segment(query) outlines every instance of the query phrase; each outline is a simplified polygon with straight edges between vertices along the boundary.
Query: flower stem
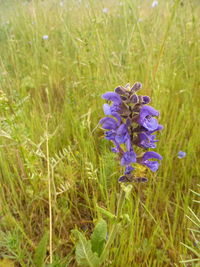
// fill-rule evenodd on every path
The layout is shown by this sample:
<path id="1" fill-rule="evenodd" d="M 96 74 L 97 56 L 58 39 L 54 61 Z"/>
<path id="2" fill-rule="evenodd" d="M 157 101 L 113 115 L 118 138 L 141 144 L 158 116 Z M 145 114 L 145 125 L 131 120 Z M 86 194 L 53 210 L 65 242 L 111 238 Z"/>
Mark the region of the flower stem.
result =
<path id="1" fill-rule="evenodd" d="M 51 184 L 51 173 L 50 168 L 49 151 L 49 145 L 48 128 L 48 121 L 49 117 L 47 118 L 46 131 L 46 152 L 47 166 L 47 170 L 48 188 L 48 193 L 49 211 L 49 250 L 50 260 L 50 264 L 52 264 L 53 258 L 52 240 L 52 201 Z"/>
<path id="2" fill-rule="evenodd" d="M 118 201 L 116 215 L 116 219 L 111 229 L 111 231 L 107 241 L 100 257 L 100 263 L 102 264 L 105 260 L 108 254 L 110 248 L 120 228 L 121 224 L 120 222 L 120 218 L 124 202 L 125 198 L 125 193 L 123 189 L 121 189 L 120 194 Z"/>

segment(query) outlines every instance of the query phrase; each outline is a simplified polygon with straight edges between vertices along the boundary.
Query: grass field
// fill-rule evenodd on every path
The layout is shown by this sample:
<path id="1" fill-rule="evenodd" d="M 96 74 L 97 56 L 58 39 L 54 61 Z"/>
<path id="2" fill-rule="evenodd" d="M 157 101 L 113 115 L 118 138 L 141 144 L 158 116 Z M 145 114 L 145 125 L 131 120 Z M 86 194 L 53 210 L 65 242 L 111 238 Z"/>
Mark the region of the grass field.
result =
<path id="1" fill-rule="evenodd" d="M 110 149 L 112 144 L 103 138 L 103 131 L 97 127 L 99 121 L 103 116 L 101 94 L 110 91 L 119 85 L 132 84 L 139 80 L 143 85 L 142 94 L 151 96 L 153 105 L 161 114 L 159 121 L 165 128 L 159 135 L 159 142 L 156 151 L 163 156 L 162 164 L 157 174 L 147 172 L 148 184 L 134 184 L 130 199 L 126 201 L 123 211 L 129 215 L 130 221 L 121 227 L 110 249 L 104 266 L 123 267 L 150 267 L 185 266 L 179 261 L 197 258 L 196 254 L 185 247 L 181 242 L 196 249 L 193 235 L 188 229 L 196 226 L 185 216 L 189 214 L 188 206 L 199 216 L 199 203 L 193 202 L 194 196 L 189 189 L 198 191 L 200 172 L 199 166 L 200 140 L 200 5 L 199 1 L 159 0 L 157 6 L 152 7 L 152 1 L 132 0 L 86 0 L 6 1 L 0 0 L 0 7 L 0 219 L 0 264 L 9 259 L 6 266 L 36 266 L 34 256 L 41 238 L 47 233 L 48 238 L 47 253 L 45 257 L 46 266 L 62 267 L 67 266 L 77 266 L 75 258 L 75 238 L 71 230 L 77 228 L 89 237 L 98 219 L 102 217 L 106 220 L 110 229 L 112 222 L 97 209 L 97 205 L 115 213 L 116 205 L 120 189 L 118 178 L 123 172 Z M 180 150 L 187 152 L 186 158 L 178 159 L 177 155 Z M 186 266 L 200 266 L 200 261 L 184 265 Z M 48 265 L 51 260 L 51 248 L 53 253 L 53 263 Z"/>

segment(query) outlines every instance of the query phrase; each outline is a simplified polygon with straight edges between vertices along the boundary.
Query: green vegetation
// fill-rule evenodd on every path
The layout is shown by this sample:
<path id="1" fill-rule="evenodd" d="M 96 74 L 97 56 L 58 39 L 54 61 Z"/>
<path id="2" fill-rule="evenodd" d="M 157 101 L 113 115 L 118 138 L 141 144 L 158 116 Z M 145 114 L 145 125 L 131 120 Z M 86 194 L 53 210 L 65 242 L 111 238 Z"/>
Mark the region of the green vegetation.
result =
<path id="1" fill-rule="evenodd" d="M 198 193 L 198 185 L 200 174 L 199 144 L 200 140 L 200 31 L 199 2 L 194 0 L 182 1 L 160 0 L 156 7 L 151 8 L 151 1 L 130 0 L 114 1 L 86 0 L 6 1 L 0 0 L 0 218 L 0 259 L 8 258 L 18 266 L 42 266 L 44 258 L 46 266 L 62 267 L 67 266 L 77 266 L 75 258 L 75 248 L 76 238 L 73 229 L 81 231 L 89 240 L 97 222 L 102 216 L 108 225 L 108 234 L 113 220 L 101 212 L 101 207 L 112 214 L 116 212 L 116 203 L 119 195 L 120 187 L 117 181 L 122 172 L 110 149 L 111 143 L 103 139 L 103 132 L 98 127 L 98 120 L 103 117 L 101 93 L 112 90 L 119 85 L 141 81 L 144 87 L 142 94 L 151 95 L 153 106 L 161 112 L 160 122 L 165 128 L 159 135 L 160 142 L 156 151 L 163 156 L 162 165 L 156 175 L 139 168 L 138 173 L 145 172 L 150 181 L 145 184 L 133 184 L 132 196 L 125 202 L 124 211 L 130 220 L 122 227 L 111 248 L 106 261 L 107 266 L 120 267 L 154 267 L 181 266 L 180 260 L 189 260 L 197 257 L 189 248 L 194 247 L 194 237 L 187 228 L 194 228 L 193 223 L 185 216 L 190 214 L 188 207 L 199 217 L 198 203 L 192 202 L 191 189 Z M 182 159 L 177 159 L 177 154 L 180 150 L 185 151 L 188 155 Z M 199 266 L 196 260 L 188 266 Z M 51 251 L 53 255 L 53 264 L 47 265 L 51 260 Z M 103 12 L 103 8 L 108 8 L 108 12 Z M 48 34 L 48 39 L 42 37 Z"/>

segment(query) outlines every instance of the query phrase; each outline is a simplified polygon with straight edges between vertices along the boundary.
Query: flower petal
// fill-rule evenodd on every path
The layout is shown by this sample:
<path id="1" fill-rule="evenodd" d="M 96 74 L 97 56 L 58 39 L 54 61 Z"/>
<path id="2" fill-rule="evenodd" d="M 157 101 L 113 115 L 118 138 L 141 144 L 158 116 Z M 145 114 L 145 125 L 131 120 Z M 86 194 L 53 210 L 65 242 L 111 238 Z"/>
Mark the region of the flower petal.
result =
<path id="1" fill-rule="evenodd" d="M 144 119 L 148 116 L 159 116 L 159 112 L 152 107 L 148 105 L 143 106 L 140 110 L 140 117 L 139 121 L 143 122 Z"/>
<path id="2" fill-rule="evenodd" d="M 148 96 L 142 96 L 143 104 L 147 104 L 151 102 L 151 98 Z"/>
<path id="3" fill-rule="evenodd" d="M 128 130 L 125 124 L 121 124 L 117 130 L 116 132 L 116 136 L 115 140 L 120 144 L 125 143 L 127 139 L 129 136 Z"/>
<path id="4" fill-rule="evenodd" d="M 136 162 L 136 156 L 135 152 L 131 151 L 128 151 L 124 153 L 121 159 L 121 165 L 130 165 L 132 163 Z"/>
<path id="5" fill-rule="evenodd" d="M 108 140 L 113 140 L 111 141 L 115 140 L 116 132 L 115 130 L 109 130 L 111 131 L 106 131 L 105 134 L 105 138 Z"/>
<path id="6" fill-rule="evenodd" d="M 156 161 L 148 161 L 145 163 L 143 164 L 146 165 L 151 171 L 156 172 L 157 171 L 159 167 L 159 163 Z"/>
<path id="7" fill-rule="evenodd" d="M 128 167 L 127 165 L 124 173 L 126 176 L 126 174 L 130 174 L 134 169 L 130 164 Z"/>
<path id="8" fill-rule="evenodd" d="M 136 82 L 131 89 L 131 92 L 136 92 L 142 88 L 142 84 L 140 82 Z"/>
<path id="9" fill-rule="evenodd" d="M 149 131 L 149 133 L 154 133 L 155 131 L 159 131 L 164 129 L 164 127 L 162 125 L 158 124 L 157 128 L 152 131 Z"/>
<path id="10" fill-rule="evenodd" d="M 118 121 L 118 124 L 119 126 L 122 120 L 120 115 L 116 112 L 111 112 L 111 115 L 115 117 Z"/>
<path id="11" fill-rule="evenodd" d="M 158 123 L 157 119 L 156 119 L 152 117 L 151 118 L 145 119 L 144 120 L 142 124 L 143 128 L 144 127 L 149 131 L 155 131 L 158 127 Z"/>
<path id="12" fill-rule="evenodd" d="M 126 88 L 122 87 L 123 86 L 118 86 L 120 87 L 115 88 L 115 92 L 120 95 L 126 95 L 127 93 L 127 92 Z"/>
<path id="13" fill-rule="evenodd" d="M 106 104 L 103 105 L 104 114 L 107 115 L 111 115 L 111 110 L 110 105 Z"/>
<path id="14" fill-rule="evenodd" d="M 112 118 L 106 117 L 100 120 L 100 124 L 102 124 L 102 128 L 110 130 L 116 130 L 118 126 L 117 121 Z"/>
<path id="15" fill-rule="evenodd" d="M 185 157 L 186 156 L 186 152 L 182 151 L 179 151 L 178 154 L 178 158 L 181 159 Z"/>
<path id="16" fill-rule="evenodd" d="M 116 104 L 120 104 L 122 102 L 120 97 L 117 93 L 113 92 L 108 92 L 104 94 L 103 93 L 102 98 L 107 100 L 112 101 Z"/>
<path id="17" fill-rule="evenodd" d="M 162 156 L 159 154 L 153 151 L 149 151 L 145 153 L 144 154 L 142 158 L 143 162 L 145 162 L 147 160 L 154 158 L 155 159 L 162 160 Z"/>
<path id="18" fill-rule="evenodd" d="M 150 132 L 141 132 L 143 133 L 139 133 L 138 138 L 139 136 L 139 141 L 137 145 L 146 149 L 149 148 L 156 148 L 156 146 L 155 142 L 159 142 L 156 140 L 155 141 L 156 135 L 152 135 L 148 133 Z"/>

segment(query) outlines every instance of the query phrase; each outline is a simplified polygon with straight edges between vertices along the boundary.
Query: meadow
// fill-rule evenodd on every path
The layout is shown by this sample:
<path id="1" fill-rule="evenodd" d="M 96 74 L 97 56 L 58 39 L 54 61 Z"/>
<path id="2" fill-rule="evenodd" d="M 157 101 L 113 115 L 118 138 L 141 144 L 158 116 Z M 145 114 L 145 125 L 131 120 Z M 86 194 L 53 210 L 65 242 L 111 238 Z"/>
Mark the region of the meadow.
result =
<path id="1" fill-rule="evenodd" d="M 0 266 L 36 266 L 73 267 L 78 266 L 75 254 L 75 249 L 77 242 L 73 229 L 77 229 L 89 238 L 98 220 L 103 217 L 108 225 L 108 236 L 113 223 L 111 218 L 101 213 L 100 207 L 114 214 L 120 190 L 118 179 L 123 171 L 111 150 L 112 144 L 104 138 L 104 134 L 98 123 L 103 116 L 102 106 L 105 101 L 100 96 L 107 91 L 112 91 L 119 85 L 133 84 L 138 81 L 144 85 L 141 94 L 152 97 L 152 104 L 160 113 L 159 123 L 165 128 L 158 136 L 159 142 L 155 151 L 163 156 L 162 164 L 156 173 L 141 169 L 136 170 L 139 174 L 144 172 L 149 179 L 147 183 L 133 183 L 131 192 L 123 207 L 123 212 L 127 214 L 129 220 L 122 224 L 109 250 L 105 261 L 101 266 L 124 267 L 137 267 L 200 266 L 200 255 L 198 239 L 189 228 L 194 229 L 199 236 L 199 205 L 198 186 L 200 174 L 200 115 L 200 2 L 193 0 L 160 0 L 154 7 L 151 0 L 68 0 L 64 1 L 48 0 L 19 1 L 1 0 L 0 5 Z M 181 159 L 177 157 L 179 151 L 185 151 L 187 156 Z M 42 259 L 43 263 L 39 263 L 37 257 Z"/>

